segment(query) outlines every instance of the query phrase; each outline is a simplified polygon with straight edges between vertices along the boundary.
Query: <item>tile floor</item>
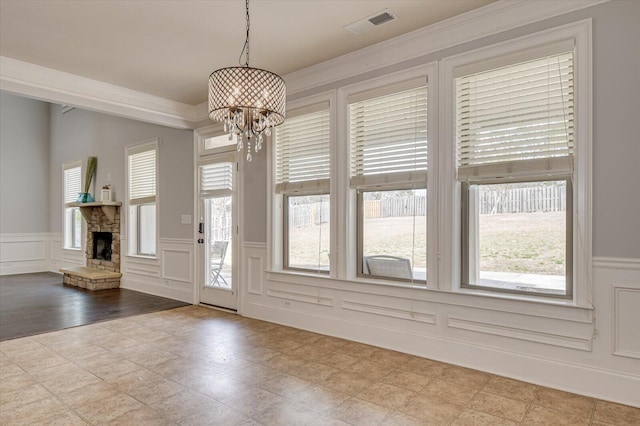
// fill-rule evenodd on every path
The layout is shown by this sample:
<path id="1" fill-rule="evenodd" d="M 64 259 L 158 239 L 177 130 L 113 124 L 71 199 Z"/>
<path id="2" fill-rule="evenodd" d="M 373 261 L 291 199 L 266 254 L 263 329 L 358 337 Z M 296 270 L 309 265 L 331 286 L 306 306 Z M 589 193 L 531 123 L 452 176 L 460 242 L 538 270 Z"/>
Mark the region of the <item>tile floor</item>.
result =
<path id="1" fill-rule="evenodd" d="M 640 425 L 640 409 L 584 397 L 409 355 L 198 307 L 186 307 L 58 331 L 36 336 L 0 342 L 0 424 L 5 425 L 251 425 L 517 425 Z"/>

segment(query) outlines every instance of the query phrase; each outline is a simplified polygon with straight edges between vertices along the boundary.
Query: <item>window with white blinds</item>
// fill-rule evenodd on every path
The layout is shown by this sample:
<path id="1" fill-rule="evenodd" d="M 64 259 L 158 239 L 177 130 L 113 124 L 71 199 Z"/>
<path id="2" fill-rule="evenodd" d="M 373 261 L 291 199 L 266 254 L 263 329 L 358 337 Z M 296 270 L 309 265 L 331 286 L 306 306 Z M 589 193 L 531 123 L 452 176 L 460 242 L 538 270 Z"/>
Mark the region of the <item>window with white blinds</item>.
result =
<path id="1" fill-rule="evenodd" d="M 78 195 L 81 191 L 81 166 L 75 166 L 77 167 L 64 168 L 64 200 L 65 204 L 76 202 Z"/>
<path id="2" fill-rule="evenodd" d="M 290 193 L 309 190 L 329 190 L 330 167 L 330 119 L 329 102 L 289 113 L 286 122 L 276 128 L 276 193 Z"/>
<path id="3" fill-rule="evenodd" d="M 155 202 L 156 196 L 156 150 L 154 146 L 153 148 L 138 152 L 130 153 L 128 157 L 129 197 L 129 204 L 142 204 Z"/>
<path id="4" fill-rule="evenodd" d="M 374 97 L 366 98 L 368 94 L 349 96 L 350 149 L 351 153 L 351 187 L 358 188 L 383 184 L 405 184 L 426 183 L 427 169 L 427 89 L 424 79 L 420 79 L 418 87 Z M 418 83 L 414 81 L 410 84 L 414 86 Z"/>
<path id="5" fill-rule="evenodd" d="M 223 196 L 227 196 L 232 194 L 233 176 L 233 162 L 221 162 L 217 163 L 207 164 L 199 167 L 200 181 L 200 194 L 202 198 L 209 198 Z"/>
<path id="6" fill-rule="evenodd" d="M 571 173 L 574 144 L 574 58 L 572 50 L 456 77 L 456 122 L 458 179 L 462 181 L 474 181 L 493 180 L 508 177 L 528 177 L 545 176 L 566 177 Z"/>

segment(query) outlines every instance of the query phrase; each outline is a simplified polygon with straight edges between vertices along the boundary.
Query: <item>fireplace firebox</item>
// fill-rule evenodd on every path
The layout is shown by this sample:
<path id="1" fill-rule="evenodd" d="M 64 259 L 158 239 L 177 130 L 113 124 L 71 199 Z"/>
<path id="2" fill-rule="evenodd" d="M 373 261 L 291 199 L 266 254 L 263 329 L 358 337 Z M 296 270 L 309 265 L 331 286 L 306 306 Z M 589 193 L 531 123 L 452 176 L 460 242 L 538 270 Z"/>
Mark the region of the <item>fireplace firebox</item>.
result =
<path id="1" fill-rule="evenodd" d="M 113 234 L 110 232 L 93 232 L 93 259 L 97 259 L 102 260 L 111 261 L 112 257 L 112 248 Z"/>

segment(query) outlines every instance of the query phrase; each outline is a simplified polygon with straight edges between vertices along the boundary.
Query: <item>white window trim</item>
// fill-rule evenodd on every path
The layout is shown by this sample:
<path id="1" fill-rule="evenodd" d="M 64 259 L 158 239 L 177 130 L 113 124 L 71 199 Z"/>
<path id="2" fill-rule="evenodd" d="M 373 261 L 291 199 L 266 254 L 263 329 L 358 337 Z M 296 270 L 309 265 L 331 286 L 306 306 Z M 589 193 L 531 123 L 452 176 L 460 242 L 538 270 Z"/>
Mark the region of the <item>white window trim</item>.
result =
<path id="1" fill-rule="evenodd" d="M 415 295 L 411 298 L 434 300 L 453 305 L 485 307 L 506 312 L 529 313 L 546 317 L 569 318 L 580 322 L 589 321 L 592 315 L 591 278 L 591 221 L 592 71 L 591 20 L 587 19 L 449 57 L 410 69 L 346 86 L 321 94 L 298 99 L 288 105 L 295 108 L 318 102 L 317 97 L 331 96 L 332 144 L 331 148 L 332 168 L 330 187 L 331 199 L 331 273 L 329 277 L 281 269 L 282 201 L 270 190 L 269 197 L 267 240 L 271 250 L 267 250 L 267 279 L 338 289 L 346 286 L 355 291 L 370 292 L 392 286 Z M 460 289 L 460 224 L 459 205 L 460 187 L 456 178 L 454 118 L 455 114 L 453 99 L 454 88 L 453 65 L 469 63 L 485 59 L 489 53 L 498 55 L 568 39 L 575 39 L 575 120 L 574 193 L 573 300 L 559 300 L 526 295 Z M 355 255 L 356 251 L 355 195 L 350 195 L 349 178 L 348 110 L 347 96 L 418 76 L 427 74 L 428 91 L 428 154 L 430 161 L 428 169 L 429 206 L 427 223 L 430 238 L 427 242 L 428 269 L 427 288 L 418 289 L 405 283 L 356 277 Z M 268 166 L 269 187 L 274 188 L 274 160 L 271 156 Z"/>
<path id="2" fill-rule="evenodd" d="M 268 209 L 267 223 L 271 224 L 267 230 L 267 239 L 269 246 L 267 263 L 273 270 L 284 271 L 293 273 L 301 271 L 284 268 L 284 194 L 275 193 L 276 171 L 276 153 L 273 147 L 274 140 L 272 135 L 270 138 L 271 154 L 268 166 L 268 184 L 271 189 L 268 194 L 268 205 L 272 207 Z M 329 103 L 330 141 L 330 158 L 335 160 L 336 120 L 336 92 L 332 90 L 297 100 L 287 102 L 287 111 L 298 110 L 325 103 Z M 332 247 L 337 238 L 336 228 L 335 224 L 338 219 L 334 208 L 330 210 L 330 247 Z M 336 189 L 334 176 L 336 171 L 336 163 L 332 160 L 329 186 L 330 202 L 332 206 L 335 201 L 335 193 Z M 338 257 L 334 250 L 330 251 L 330 271 L 329 276 L 335 277 L 335 267 Z M 307 274 L 315 274 L 312 270 L 301 272 Z M 326 276 L 325 272 L 317 274 Z"/>
<path id="3" fill-rule="evenodd" d="M 339 234 L 338 252 L 348 254 L 342 257 L 344 263 L 337 278 L 358 282 L 371 283 L 387 282 L 412 288 L 415 286 L 409 282 L 403 283 L 399 281 L 375 279 L 357 275 L 357 207 L 356 190 L 350 187 L 350 159 L 349 132 L 349 105 L 348 98 L 362 92 L 370 91 L 424 77 L 428 88 L 427 105 L 427 154 L 429 161 L 427 169 L 427 229 L 432 238 L 427 240 L 427 288 L 434 288 L 438 279 L 437 250 L 437 232 L 432 232 L 438 228 L 437 217 L 438 195 L 437 191 L 429 191 L 429 188 L 437 188 L 437 142 L 438 104 L 437 65 L 435 61 L 426 64 L 347 86 L 338 90 L 338 106 L 337 115 L 338 141 L 342 141 L 336 149 L 338 153 L 339 169 L 342 173 L 333 180 L 340 191 L 334 210 L 343 221 L 343 229 Z"/>
<path id="4" fill-rule="evenodd" d="M 237 141 L 235 137 L 231 140 L 230 140 L 228 145 L 210 149 L 205 149 L 205 140 L 210 138 L 229 134 L 225 133 L 222 124 L 213 124 L 208 126 L 196 129 L 194 132 L 194 138 L 196 142 L 196 157 L 204 157 L 227 152 L 230 150 L 234 150 L 237 144 Z"/>
<path id="5" fill-rule="evenodd" d="M 126 237 L 125 239 L 128 243 L 124 252 L 126 257 L 149 259 L 158 259 L 159 229 L 159 202 L 160 204 L 159 189 L 160 163 L 159 158 L 159 147 L 161 144 L 159 138 L 154 138 L 145 141 L 125 146 L 125 208 L 126 214 L 121 215 L 121 231 Z M 141 152 L 147 151 L 152 149 L 156 151 L 156 189 L 155 202 L 156 224 L 156 255 L 143 255 L 135 253 L 130 253 L 129 248 L 133 237 L 137 241 L 138 236 L 128 235 L 130 230 L 129 223 L 126 223 L 129 219 L 130 204 L 129 195 L 129 156 Z"/>
<path id="6" fill-rule="evenodd" d="M 460 185 L 456 179 L 455 124 L 455 81 L 454 77 L 455 69 L 485 60 L 571 39 L 575 41 L 574 71 L 575 75 L 575 139 L 573 201 L 573 298 L 571 302 L 577 306 L 591 307 L 591 246 L 591 163 L 592 131 L 591 127 L 592 93 L 591 71 L 592 65 L 591 50 L 591 20 L 589 19 L 540 32 L 443 59 L 440 64 L 440 86 L 442 119 L 440 123 L 440 187 L 441 191 L 440 206 L 439 250 L 441 256 L 438 285 L 440 290 L 470 294 L 486 293 L 486 297 L 495 297 L 495 293 L 460 288 L 461 276 L 460 268 L 461 256 Z M 525 297 L 517 295 L 508 295 L 516 299 Z"/>
<path id="7" fill-rule="evenodd" d="M 62 249 L 71 251 L 72 252 L 77 252 L 84 251 L 86 244 L 84 236 L 86 235 L 86 224 L 84 220 L 82 221 L 81 240 L 81 245 L 79 248 L 67 247 L 65 246 L 67 229 L 66 228 L 66 213 L 67 205 L 65 201 L 65 170 L 80 167 L 81 185 L 81 189 L 82 191 L 83 177 L 83 161 L 79 159 L 68 162 L 62 164 L 62 202 L 63 206 L 62 211 Z"/>

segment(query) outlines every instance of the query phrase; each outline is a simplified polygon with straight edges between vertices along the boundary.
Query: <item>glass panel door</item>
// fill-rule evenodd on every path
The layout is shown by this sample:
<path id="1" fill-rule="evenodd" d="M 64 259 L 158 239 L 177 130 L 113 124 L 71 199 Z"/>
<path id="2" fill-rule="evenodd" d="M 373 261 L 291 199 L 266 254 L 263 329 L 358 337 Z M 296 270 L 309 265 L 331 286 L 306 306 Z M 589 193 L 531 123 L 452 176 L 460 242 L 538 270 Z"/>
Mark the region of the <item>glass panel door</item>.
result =
<path id="1" fill-rule="evenodd" d="M 228 154 L 222 157 L 216 157 L 205 163 L 199 164 L 199 193 L 200 205 L 199 246 L 200 266 L 199 271 L 200 287 L 200 302 L 233 310 L 237 310 L 236 256 L 234 236 L 236 235 L 236 191 L 235 178 L 236 170 L 235 155 L 232 159 Z"/>

